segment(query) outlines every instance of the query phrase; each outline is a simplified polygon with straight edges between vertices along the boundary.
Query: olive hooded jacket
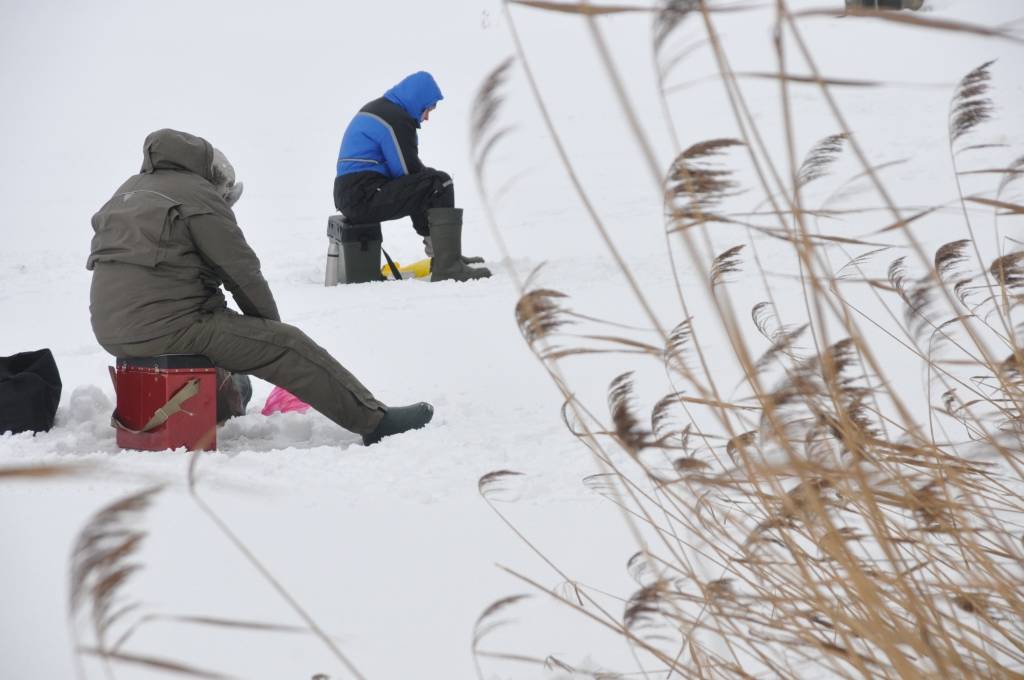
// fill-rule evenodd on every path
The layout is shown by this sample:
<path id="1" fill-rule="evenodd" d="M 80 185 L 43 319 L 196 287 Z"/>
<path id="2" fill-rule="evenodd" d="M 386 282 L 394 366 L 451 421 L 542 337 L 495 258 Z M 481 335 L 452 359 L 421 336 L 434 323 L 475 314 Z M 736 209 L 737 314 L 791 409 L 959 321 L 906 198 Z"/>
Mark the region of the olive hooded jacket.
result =
<path id="1" fill-rule="evenodd" d="M 232 211 L 215 185 L 214 148 L 205 140 L 187 133 L 166 129 L 149 134 L 144 143 L 142 172 L 128 179 L 92 218 L 94 235 L 86 268 L 93 271 L 90 301 L 92 327 L 100 344 L 143 342 L 174 333 L 193 323 L 203 315 L 227 307 L 220 285 L 227 287 L 243 314 L 279 321 L 278 310 L 257 258 L 245 239 Z"/>

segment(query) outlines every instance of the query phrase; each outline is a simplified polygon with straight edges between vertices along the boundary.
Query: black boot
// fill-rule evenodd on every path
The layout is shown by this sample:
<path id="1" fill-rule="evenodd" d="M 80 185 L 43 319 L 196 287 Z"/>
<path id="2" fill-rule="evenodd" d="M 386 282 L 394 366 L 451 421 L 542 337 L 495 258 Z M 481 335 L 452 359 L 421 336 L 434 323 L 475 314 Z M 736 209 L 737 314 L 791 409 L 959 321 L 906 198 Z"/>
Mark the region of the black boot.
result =
<path id="1" fill-rule="evenodd" d="M 385 437 L 401 433 L 409 430 L 423 428 L 433 417 L 433 408 L 430 404 L 422 402 L 407 406 L 399 407 L 387 407 L 384 415 L 375 430 L 363 436 L 364 445 L 368 446 L 378 442 Z"/>
<path id="2" fill-rule="evenodd" d="M 489 269 L 469 267 L 462 261 L 461 248 L 462 218 L 462 208 L 432 208 L 427 210 L 427 216 L 431 242 L 434 253 L 431 264 L 431 281 L 451 280 L 466 281 L 491 277 Z"/>

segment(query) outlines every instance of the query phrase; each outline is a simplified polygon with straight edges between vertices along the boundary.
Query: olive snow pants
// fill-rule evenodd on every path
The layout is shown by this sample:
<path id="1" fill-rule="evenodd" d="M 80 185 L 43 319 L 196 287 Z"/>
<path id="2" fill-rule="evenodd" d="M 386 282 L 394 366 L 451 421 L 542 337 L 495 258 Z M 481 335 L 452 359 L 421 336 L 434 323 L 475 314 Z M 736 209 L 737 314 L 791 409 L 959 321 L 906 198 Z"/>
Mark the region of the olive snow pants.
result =
<path id="1" fill-rule="evenodd" d="M 253 375 L 289 391 L 345 429 L 361 434 L 372 432 L 381 420 L 385 408 L 356 377 L 298 328 L 279 322 L 239 314 L 226 310 L 205 315 L 189 327 L 170 335 L 139 343 L 100 343 L 106 351 L 117 357 L 146 357 L 164 354 L 193 354 L 206 356 L 214 365 L 232 372 Z"/>

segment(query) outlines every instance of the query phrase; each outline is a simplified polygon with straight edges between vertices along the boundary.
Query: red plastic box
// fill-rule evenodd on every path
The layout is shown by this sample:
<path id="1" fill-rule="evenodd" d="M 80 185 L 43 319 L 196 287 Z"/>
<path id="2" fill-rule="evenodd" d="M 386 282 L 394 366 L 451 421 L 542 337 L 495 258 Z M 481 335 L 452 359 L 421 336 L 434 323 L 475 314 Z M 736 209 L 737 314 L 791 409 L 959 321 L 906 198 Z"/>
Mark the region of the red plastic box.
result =
<path id="1" fill-rule="evenodd" d="M 162 355 L 148 358 L 119 358 L 116 365 L 115 384 L 117 403 L 113 419 L 118 447 L 128 449 L 158 451 L 183 447 L 193 452 L 216 449 L 216 369 L 207 358 L 195 355 Z M 169 415 L 163 423 L 160 417 L 153 419 L 160 409 Z"/>

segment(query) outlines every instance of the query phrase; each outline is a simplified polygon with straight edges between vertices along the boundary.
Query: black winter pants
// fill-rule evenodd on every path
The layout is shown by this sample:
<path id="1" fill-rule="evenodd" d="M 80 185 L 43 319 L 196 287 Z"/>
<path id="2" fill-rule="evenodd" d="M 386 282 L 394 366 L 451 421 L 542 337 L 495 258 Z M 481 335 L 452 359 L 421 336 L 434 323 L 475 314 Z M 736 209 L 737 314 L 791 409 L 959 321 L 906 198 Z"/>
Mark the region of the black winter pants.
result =
<path id="1" fill-rule="evenodd" d="M 337 177 L 334 186 L 334 198 L 336 207 L 352 223 L 379 222 L 411 217 L 415 231 L 422 236 L 429 236 L 426 212 L 429 208 L 454 208 L 454 185 L 448 173 L 428 168 L 419 172 L 393 179 L 374 172 L 353 173 Z"/>

